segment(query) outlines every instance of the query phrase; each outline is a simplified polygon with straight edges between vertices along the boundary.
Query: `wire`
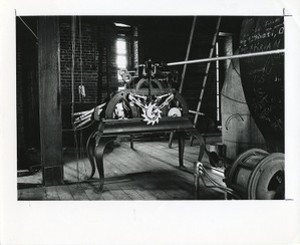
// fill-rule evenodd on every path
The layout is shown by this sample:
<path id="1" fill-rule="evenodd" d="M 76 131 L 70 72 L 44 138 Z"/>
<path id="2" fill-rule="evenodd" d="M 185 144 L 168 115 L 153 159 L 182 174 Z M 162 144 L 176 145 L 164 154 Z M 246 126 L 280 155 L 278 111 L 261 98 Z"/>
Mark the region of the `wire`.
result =
<path id="1" fill-rule="evenodd" d="M 235 195 L 234 191 L 226 187 L 222 186 L 214 180 L 211 178 L 209 174 L 205 168 L 201 168 L 205 177 L 214 185 L 212 186 L 208 186 L 205 181 L 203 175 L 199 175 L 206 189 L 207 188 L 214 189 L 218 189 L 222 190 L 222 191 L 230 194 L 236 198 L 239 199 L 241 198 L 236 194 Z"/>
<path id="2" fill-rule="evenodd" d="M 77 136 L 76 132 L 78 131 L 74 130 L 74 140 L 76 151 L 76 155 L 77 159 L 76 163 L 77 175 L 77 183 L 78 185 L 80 180 L 79 177 L 79 156 L 78 145 Z"/>
<path id="3" fill-rule="evenodd" d="M 72 88 L 71 95 L 71 115 L 72 121 L 73 121 L 75 97 L 74 92 L 74 82 L 75 84 L 74 77 L 75 66 L 76 44 L 76 16 L 73 16 L 72 19 L 72 45 L 71 43 L 72 49 L 72 61 L 71 78 L 71 90 Z"/>
<path id="4" fill-rule="evenodd" d="M 238 103 L 244 104 L 248 104 L 246 102 L 234 99 L 222 93 L 221 94 L 221 95 L 228 99 L 232 101 L 234 101 Z"/>
<path id="5" fill-rule="evenodd" d="M 76 16 L 72 16 L 72 40 L 71 44 L 72 50 L 72 60 L 71 79 L 71 90 L 72 88 L 71 95 L 71 119 L 73 126 L 74 130 L 74 142 L 76 150 L 77 162 L 76 160 L 77 178 L 77 184 L 79 184 L 79 161 L 78 144 L 76 130 L 74 123 L 73 125 L 74 114 L 75 95 L 74 92 L 75 82 L 74 77 L 75 65 L 76 45 Z"/>
<path id="6" fill-rule="evenodd" d="M 34 36 L 38 41 L 38 38 L 36 34 L 34 32 L 26 23 L 20 16 L 17 16 L 28 29 Z"/>
<path id="7" fill-rule="evenodd" d="M 237 69 L 234 63 L 234 59 L 232 62 L 232 66 L 233 68 L 239 76 L 240 78 L 241 76 L 241 75 L 239 71 Z"/>
<path id="8" fill-rule="evenodd" d="M 202 175 L 201 177 L 202 181 L 206 189 L 207 188 L 214 189 L 218 189 L 222 191 L 223 192 L 229 193 L 230 194 L 235 197 L 235 198 L 240 199 L 240 197 L 234 193 L 231 189 L 218 185 L 215 184 L 215 182 L 213 182 L 214 185 L 212 186 L 206 185 L 205 181 Z M 208 177 L 206 174 L 205 177 Z"/>
<path id="9" fill-rule="evenodd" d="M 79 29 L 79 34 L 80 56 L 80 81 L 81 89 L 82 91 L 83 83 L 83 78 L 82 73 L 83 73 L 82 56 L 82 33 L 81 22 L 81 18 L 79 15 L 79 23 L 78 21 Z M 83 154 L 82 150 L 83 142 L 83 138 L 82 131 L 80 131 L 80 148 L 79 156 L 81 159 Z M 79 101 L 81 104 L 82 100 L 82 95 L 80 90 L 79 95 Z M 86 169 L 84 167 L 84 173 L 86 173 Z"/>

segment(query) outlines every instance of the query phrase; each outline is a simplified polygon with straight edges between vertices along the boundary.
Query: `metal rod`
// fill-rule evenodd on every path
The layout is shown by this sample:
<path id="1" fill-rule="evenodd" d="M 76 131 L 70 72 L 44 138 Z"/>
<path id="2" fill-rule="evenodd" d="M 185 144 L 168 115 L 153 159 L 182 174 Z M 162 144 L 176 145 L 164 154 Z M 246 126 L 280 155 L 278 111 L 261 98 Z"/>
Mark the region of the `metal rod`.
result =
<path id="1" fill-rule="evenodd" d="M 92 120 L 90 117 L 89 119 L 88 119 L 84 121 L 78 125 L 77 124 L 76 129 L 80 128 L 81 127 Z"/>
<path id="2" fill-rule="evenodd" d="M 195 111 L 193 110 L 189 110 L 189 113 L 201 115 L 206 115 L 204 113 Z"/>
<path id="3" fill-rule="evenodd" d="M 167 63 L 167 66 L 174 66 L 188 64 L 201 63 L 217 61 L 231 59 L 238 59 L 251 57 L 268 55 L 272 54 L 276 54 L 283 53 L 286 51 L 283 49 L 278 49 L 276 50 L 275 50 L 259 52 L 245 54 L 241 54 L 228 56 L 223 56 L 211 58 L 197 59 L 196 60 L 184 61 L 175 62 Z"/>
<path id="4" fill-rule="evenodd" d="M 220 97 L 219 92 L 219 61 L 216 61 L 216 109 L 217 123 L 219 123 L 220 119 L 220 106 L 219 95 Z M 215 51 L 216 57 L 219 57 L 219 47 L 218 42 L 216 42 L 216 46 Z"/>
<path id="5" fill-rule="evenodd" d="M 80 59 L 80 85 L 83 86 L 83 75 L 82 77 L 83 70 L 82 53 L 82 33 L 81 20 L 81 16 L 79 16 L 78 18 L 79 38 L 79 44 L 80 48 L 79 46 L 80 55 L 79 53 Z M 81 104 L 82 100 L 82 94 L 83 93 L 79 92 L 79 101 Z M 81 138 L 81 135 L 80 136 Z"/>
<path id="6" fill-rule="evenodd" d="M 72 115 L 76 116 L 85 114 L 92 113 L 94 111 L 94 107 L 93 109 L 79 112 L 76 112 Z"/>
<path id="7" fill-rule="evenodd" d="M 78 117 L 74 122 L 74 124 L 77 124 L 89 118 L 91 118 L 92 113 L 90 114 L 85 115 L 82 117 Z"/>
<path id="8" fill-rule="evenodd" d="M 71 114 L 73 120 L 74 111 L 75 95 L 75 93 L 74 95 L 75 79 L 74 75 L 75 69 L 75 54 L 76 46 L 75 48 L 76 42 L 76 16 L 72 16 L 71 29 L 71 43 L 72 53 L 71 60 L 72 58 L 71 76 L 71 101 L 72 99 L 71 106 Z"/>

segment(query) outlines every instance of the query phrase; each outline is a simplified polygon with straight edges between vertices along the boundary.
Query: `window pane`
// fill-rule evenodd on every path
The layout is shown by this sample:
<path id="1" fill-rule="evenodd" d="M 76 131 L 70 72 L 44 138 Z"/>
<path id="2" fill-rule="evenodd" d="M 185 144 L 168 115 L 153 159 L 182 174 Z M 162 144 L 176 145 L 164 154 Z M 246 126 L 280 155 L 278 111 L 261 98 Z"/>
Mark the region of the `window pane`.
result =
<path id="1" fill-rule="evenodd" d="M 125 55 L 127 53 L 126 50 L 126 41 L 123 39 L 118 39 L 116 43 L 116 50 L 117 54 L 121 54 Z"/>
<path id="2" fill-rule="evenodd" d="M 127 67 L 127 60 L 126 56 L 122 55 L 118 55 L 116 60 L 117 66 L 119 69 L 126 69 Z"/>

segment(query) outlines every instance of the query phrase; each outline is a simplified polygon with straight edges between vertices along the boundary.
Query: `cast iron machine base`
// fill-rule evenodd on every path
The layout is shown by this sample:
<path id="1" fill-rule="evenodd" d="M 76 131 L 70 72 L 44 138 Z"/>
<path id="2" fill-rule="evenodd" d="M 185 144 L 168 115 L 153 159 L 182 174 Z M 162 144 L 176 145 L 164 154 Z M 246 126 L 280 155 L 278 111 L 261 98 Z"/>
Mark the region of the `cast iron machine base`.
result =
<path id="1" fill-rule="evenodd" d="M 108 143 L 114 141 L 119 135 L 127 135 L 131 136 L 135 134 L 148 134 L 160 132 L 166 133 L 167 132 L 172 132 L 178 135 L 179 151 L 178 150 L 179 159 L 179 167 L 184 167 L 183 162 L 185 142 L 185 138 L 186 134 L 195 137 L 200 143 L 199 155 L 197 160 L 201 161 L 205 151 L 205 146 L 204 141 L 200 133 L 193 126 L 193 125 L 189 119 L 184 117 L 178 118 L 162 118 L 159 124 L 147 125 L 142 119 L 138 118 L 123 120 L 104 120 L 100 122 L 98 130 L 91 135 L 87 143 L 87 151 L 92 167 L 91 177 L 93 176 L 97 167 L 99 174 L 99 186 L 96 192 L 102 192 L 104 185 L 104 158 L 103 158 L 105 149 Z M 131 147 L 133 147 L 133 143 L 131 141 Z"/>

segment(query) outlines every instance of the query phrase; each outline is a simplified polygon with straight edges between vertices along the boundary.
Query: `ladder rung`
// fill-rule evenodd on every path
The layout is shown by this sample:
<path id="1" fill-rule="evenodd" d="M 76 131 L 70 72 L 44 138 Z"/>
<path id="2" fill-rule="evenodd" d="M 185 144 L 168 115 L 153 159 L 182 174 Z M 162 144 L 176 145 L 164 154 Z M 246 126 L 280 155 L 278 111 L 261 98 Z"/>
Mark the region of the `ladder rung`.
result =
<path id="1" fill-rule="evenodd" d="M 204 115 L 206 115 L 204 113 L 195 111 L 193 110 L 189 110 L 189 113 L 193 114 Z"/>

